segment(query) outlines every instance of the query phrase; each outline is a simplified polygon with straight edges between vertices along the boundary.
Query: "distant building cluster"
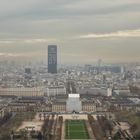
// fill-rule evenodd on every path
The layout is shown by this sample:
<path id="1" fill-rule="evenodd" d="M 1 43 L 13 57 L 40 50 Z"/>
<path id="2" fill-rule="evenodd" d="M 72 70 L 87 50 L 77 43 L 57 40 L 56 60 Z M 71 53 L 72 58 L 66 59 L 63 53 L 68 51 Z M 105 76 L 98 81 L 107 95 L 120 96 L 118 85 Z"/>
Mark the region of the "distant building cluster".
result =
<path id="1" fill-rule="evenodd" d="M 0 98 L 5 99 L 10 98 L 10 102 L 4 102 L 6 101 L 0 103 L 1 108 L 1 116 L 3 115 L 6 108 L 13 112 L 21 111 L 54 112 L 60 112 L 67 113 L 71 112 L 86 113 L 90 112 L 91 113 L 99 112 L 116 111 L 131 110 L 140 111 L 140 97 L 139 93 L 140 89 L 139 87 L 140 81 L 140 69 L 138 65 L 105 65 L 100 59 L 97 64 L 87 64 L 84 66 L 76 65 L 78 66 L 68 66 L 58 67 L 57 57 L 58 49 L 56 45 L 48 45 L 48 60 L 47 64 L 43 62 L 34 65 L 30 63 L 23 66 L 17 65 L 14 62 L 10 63 L 6 62 L 1 63 L 0 72 L 1 72 L 0 79 Z"/>

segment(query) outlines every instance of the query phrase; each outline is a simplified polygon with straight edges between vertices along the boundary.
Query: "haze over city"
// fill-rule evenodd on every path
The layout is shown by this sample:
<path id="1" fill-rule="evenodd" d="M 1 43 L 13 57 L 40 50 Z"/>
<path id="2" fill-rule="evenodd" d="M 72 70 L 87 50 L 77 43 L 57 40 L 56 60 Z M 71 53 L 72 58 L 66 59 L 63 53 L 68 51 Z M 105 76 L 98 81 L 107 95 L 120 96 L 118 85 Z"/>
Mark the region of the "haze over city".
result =
<path id="1" fill-rule="evenodd" d="M 47 59 L 47 46 L 50 44 L 57 44 L 58 48 L 58 60 L 62 63 L 92 63 L 101 58 L 105 63 L 132 62 L 139 62 L 140 58 L 139 54 L 140 50 L 140 0 L 119 0 L 115 1 L 109 0 L 67 0 L 41 0 L 37 1 L 33 0 L 11 0 L 13 1 L 6 0 L 4 1 L 0 0 L 0 42 L 0 60 L 14 60 L 31 61 L 40 61 Z"/>
<path id="2" fill-rule="evenodd" d="M 0 0 L 0 140 L 140 140 L 140 0 L 4 0 Z"/>

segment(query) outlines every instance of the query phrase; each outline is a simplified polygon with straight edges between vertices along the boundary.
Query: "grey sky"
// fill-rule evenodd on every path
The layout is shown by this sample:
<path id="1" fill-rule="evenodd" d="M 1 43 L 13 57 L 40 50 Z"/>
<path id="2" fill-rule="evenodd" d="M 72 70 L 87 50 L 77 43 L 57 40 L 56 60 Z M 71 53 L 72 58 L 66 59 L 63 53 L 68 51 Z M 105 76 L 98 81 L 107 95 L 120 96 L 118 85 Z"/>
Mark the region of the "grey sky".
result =
<path id="1" fill-rule="evenodd" d="M 140 55 L 139 57 L 140 49 L 140 0 L 11 0 L 13 1 L 5 0 L 6 1 L 0 0 L 0 59 L 6 59 L 31 60 L 43 60 L 47 58 L 47 44 L 56 44 L 60 47 L 58 48 L 59 54 L 58 53 L 60 63 L 69 63 L 73 62 L 78 63 L 91 63 L 95 61 L 100 58 L 105 62 L 131 62 L 140 61 Z"/>

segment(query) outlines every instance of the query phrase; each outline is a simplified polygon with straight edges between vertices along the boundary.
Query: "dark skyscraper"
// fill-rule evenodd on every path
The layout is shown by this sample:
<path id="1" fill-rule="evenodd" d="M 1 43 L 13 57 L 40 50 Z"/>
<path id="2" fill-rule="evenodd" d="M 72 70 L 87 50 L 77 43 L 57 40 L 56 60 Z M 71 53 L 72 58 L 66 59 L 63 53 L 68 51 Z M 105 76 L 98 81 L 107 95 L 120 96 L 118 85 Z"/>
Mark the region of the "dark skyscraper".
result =
<path id="1" fill-rule="evenodd" d="M 25 73 L 27 74 L 31 74 L 31 68 L 25 68 Z"/>
<path id="2" fill-rule="evenodd" d="M 55 45 L 48 45 L 48 73 L 53 73 L 51 74 L 56 73 L 57 73 L 57 46 Z"/>

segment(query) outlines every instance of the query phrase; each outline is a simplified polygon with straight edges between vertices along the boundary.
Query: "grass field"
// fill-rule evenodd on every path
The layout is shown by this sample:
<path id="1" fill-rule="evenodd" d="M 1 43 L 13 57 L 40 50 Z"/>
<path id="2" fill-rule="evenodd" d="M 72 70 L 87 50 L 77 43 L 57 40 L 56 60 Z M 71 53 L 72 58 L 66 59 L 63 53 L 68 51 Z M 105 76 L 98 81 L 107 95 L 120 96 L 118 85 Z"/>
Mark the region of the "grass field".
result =
<path id="1" fill-rule="evenodd" d="M 85 125 L 85 121 L 83 120 L 66 120 L 65 125 L 65 138 L 68 139 L 89 139 L 89 136 Z"/>

